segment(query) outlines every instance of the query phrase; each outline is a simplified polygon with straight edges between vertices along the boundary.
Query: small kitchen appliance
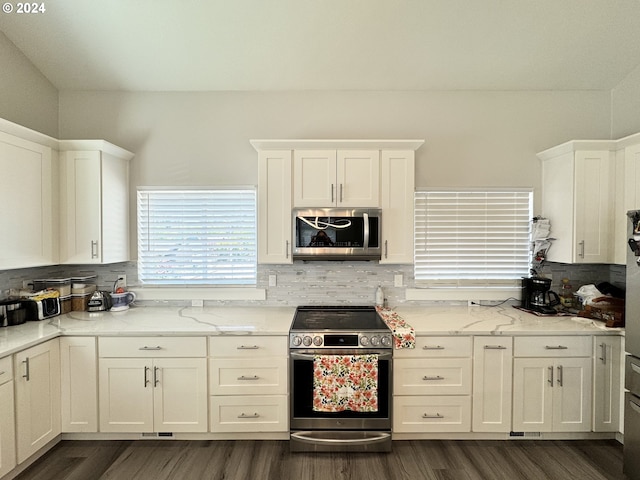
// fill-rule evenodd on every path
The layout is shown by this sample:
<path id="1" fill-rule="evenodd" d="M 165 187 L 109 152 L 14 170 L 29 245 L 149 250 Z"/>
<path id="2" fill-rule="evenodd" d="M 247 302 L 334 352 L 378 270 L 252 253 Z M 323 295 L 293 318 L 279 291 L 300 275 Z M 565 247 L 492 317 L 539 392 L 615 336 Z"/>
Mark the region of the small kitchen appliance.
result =
<path id="1" fill-rule="evenodd" d="M 392 376 L 392 334 L 373 306 L 300 306 L 296 310 L 289 335 L 290 364 L 290 450 L 295 452 L 308 451 L 334 451 L 385 452 L 391 450 Z M 351 410 L 331 411 L 316 408 L 318 400 L 314 380 L 317 363 L 329 358 L 343 358 L 353 356 L 360 358 L 372 356 L 377 359 L 377 385 L 374 393 L 377 398 L 377 409 L 373 411 Z"/>
<path id="2" fill-rule="evenodd" d="M 23 300 L 17 299 L 6 299 L 0 301 L 0 327 L 18 325 L 26 322 L 27 316 L 27 310 Z"/>
<path id="3" fill-rule="evenodd" d="M 22 301 L 26 309 L 26 319 L 29 321 L 37 321 L 47 319 L 61 314 L 60 296 L 50 297 L 35 296 Z"/>
<path id="4" fill-rule="evenodd" d="M 100 291 L 98 290 L 93 293 L 90 298 L 88 304 L 87 310 L 90 312 L 101 311 L 105 311 L 109 310 L 112 306 L 112 302 L 111 297 L 109 293 L 105 291 Z"/>
<path id="5" fill-rule="evenodd" d="M 550 290 L 551 284 L 551 279 L 540 277 L 522 277 L 522 296 L 521 305 L 523 309 L 547 315 L 552 315 L 558 313 L 553 307 L 560 304 L 560 299 L 556 292 Z"/>

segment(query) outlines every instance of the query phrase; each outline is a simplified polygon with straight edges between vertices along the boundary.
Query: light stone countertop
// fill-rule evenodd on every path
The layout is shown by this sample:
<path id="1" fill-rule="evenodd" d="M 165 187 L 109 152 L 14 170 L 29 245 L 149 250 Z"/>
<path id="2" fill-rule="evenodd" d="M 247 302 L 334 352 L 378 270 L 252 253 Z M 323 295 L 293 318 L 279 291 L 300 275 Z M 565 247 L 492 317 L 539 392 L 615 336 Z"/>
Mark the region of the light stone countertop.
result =
<path id="1" fill-rule="evenodd" d="M 138 306 L 122 312 L 73 312 L 46 320 L 0 329 L 0 358 L 61 335 L 80 336 L 153 336 L 252 335 L 287 335 L 295 312 L 295 307 L 152 307 Z M 602 334 L 624 335 L 624 329 L 606 329 L 601 322 L 581 318 L 563 317 L 539 317 L 508 306 L 489 307 L 443 306 L 400 306 L 395 309 L 414 329 L 417 335 L 569 335 Z"/>

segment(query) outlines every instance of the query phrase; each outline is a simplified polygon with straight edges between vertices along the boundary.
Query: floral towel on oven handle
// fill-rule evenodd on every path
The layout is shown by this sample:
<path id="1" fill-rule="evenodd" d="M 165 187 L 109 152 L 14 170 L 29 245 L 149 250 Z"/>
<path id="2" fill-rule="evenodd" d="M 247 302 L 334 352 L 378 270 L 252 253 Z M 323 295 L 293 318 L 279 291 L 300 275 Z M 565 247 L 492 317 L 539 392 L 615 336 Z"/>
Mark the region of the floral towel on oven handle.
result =
<path id="1" fill-rule="evenodd" d="M 357 412 L 378 412 L 378 354 L 364 354 L 362 355 L 314 355 L 313 387 L 313 410 L 323 412 L 342 412 L 346 410 Z"/>
<path id="2" fill-rule="evenodd" d="M 409 348 L 410 349 L 415 348 L 415 332 L 413 327 L 406 323 L 402 317 L 394 311 L 383 307 L 376 306 L 377 311 L 383 320 L 392 331 L 395 349 Z"/>

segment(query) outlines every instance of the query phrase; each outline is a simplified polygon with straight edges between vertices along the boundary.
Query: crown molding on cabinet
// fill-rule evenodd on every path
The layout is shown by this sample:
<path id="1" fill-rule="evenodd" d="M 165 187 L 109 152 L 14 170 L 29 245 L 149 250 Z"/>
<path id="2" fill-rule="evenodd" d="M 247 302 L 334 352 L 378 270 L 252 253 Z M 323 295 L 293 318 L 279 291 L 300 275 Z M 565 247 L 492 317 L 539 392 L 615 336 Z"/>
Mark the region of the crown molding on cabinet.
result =
<path id="1" fill-rule="evenodd" d="M 548 149 L 538 153 L 537 157 L 542 160 L 547 160 L 565 154 L 572 153 L 577 150 L 587 151 L 591 150 L 606 151 L 614 151 L 623 149 L 628 146 L 640 143 L 640 133 L 636 133 L 616 140 L 572 140 Z"/>
<path id="2" fill-rule="evenodd" d="M 55 150 L 58 150 L 58 140 L 52 137 L 4 119 L 0 118 L 0 131 L 8 134 L 13 135 L 32 142 L 49 147 Z"/>
<path id="3" fill-rule="evenodd" d="M 256 151 L 272 150 L 321 149 L 366 149 L 389 150 L 417 150 L 426 141 L 418 139 L 322 139 L 258 139 L 249 141 Z"/>

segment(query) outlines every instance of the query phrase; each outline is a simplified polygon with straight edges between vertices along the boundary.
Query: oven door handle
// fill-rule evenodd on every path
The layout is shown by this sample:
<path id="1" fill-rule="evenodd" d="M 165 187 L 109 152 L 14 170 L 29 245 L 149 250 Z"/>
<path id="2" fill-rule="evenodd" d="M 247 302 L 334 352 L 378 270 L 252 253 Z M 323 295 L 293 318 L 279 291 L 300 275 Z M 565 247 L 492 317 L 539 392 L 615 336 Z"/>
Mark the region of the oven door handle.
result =
<path id="1" fill-rule="evenodd" d="M 290 357 L 295 360 L 314 360 L 317 355 L 323 356 L 321 353 L 317 354 L 306 354 L 294 352 L 290 352 Z M 391 360 L 393 357 L 392 353 L 382 353 L 378 355 L 378 360 Z M 357 353 L 350 353 L 347 355 L 357 355 Z"/>
<path id="2" fill-rule="evenodd" d="M 313 436 L 313 432 L 309 431 L 303 431 L 305 432 L 291 433 L 291 438 L 305 443 L 318 444 L 329 444 L 336 445 L 340 444 L 359 445 L 366 445 L 386 441 L 390 437 L 390 433 L 379 432 L 379 434 L 375 436 L 364 438 L 345 439 L 329 438 L 320 438 Z"/>

